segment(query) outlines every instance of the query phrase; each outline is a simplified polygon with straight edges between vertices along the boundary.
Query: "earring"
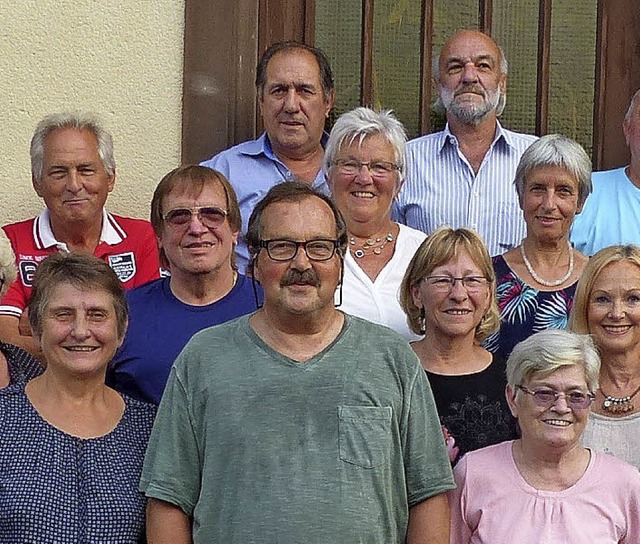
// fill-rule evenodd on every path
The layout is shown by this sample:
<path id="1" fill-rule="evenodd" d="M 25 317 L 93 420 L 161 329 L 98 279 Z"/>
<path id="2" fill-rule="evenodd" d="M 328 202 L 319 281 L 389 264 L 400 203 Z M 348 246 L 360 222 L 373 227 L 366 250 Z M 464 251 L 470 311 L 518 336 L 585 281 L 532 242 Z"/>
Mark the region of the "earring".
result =
<path id="1" fill-rule="evenodd" d="M 421 309 L 420 307 L 420 318 L 419 316 L 420 331 L 423 336 L 426 332 L 426 323 L 425 310 L 423 306 Z"/>

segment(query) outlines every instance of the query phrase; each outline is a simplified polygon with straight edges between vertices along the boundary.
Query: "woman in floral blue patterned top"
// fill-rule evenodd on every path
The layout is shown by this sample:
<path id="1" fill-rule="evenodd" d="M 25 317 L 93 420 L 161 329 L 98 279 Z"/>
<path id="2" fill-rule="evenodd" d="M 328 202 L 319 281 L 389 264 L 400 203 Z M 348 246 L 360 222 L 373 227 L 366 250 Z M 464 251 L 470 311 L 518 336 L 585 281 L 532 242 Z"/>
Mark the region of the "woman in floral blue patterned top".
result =
<path id="1" fill-rule="evenodd" d="M 39 341 L 46 363 L 44 372 L 25 384 L 14 384 L 0 390 L 0 539 L 3 544 L 28 542 L 83 543 L 133 543 L 143 541 L 145 500 L 138 488 L 143 459 L 155 411 L 153 406 L 122 396 L 104 385 L 106 367 L 123 339 L 127 324 L 127 307 L 122 288 L 115 274 L 106 263 L 92 256 L 70 253 L 59 253 L 46 258 L 38 268 L 29 305 L 29 319 L 35 338 Z"/>
<path id="2" fill-rule="evenodd" d="M 557 134 L 541 137 L 525 151 L 516 170 L 515 185 L 527 227 L 527 235 L 520 245 L 493 259 L 497 280 L 497 301 L 501 317 L 500 330 L 488 338 L 484 345 L 490 351 L 506 359 L 515 345 L 535 332 L 550 328 L 566 329 L 577 282 L 587 262 L 587 257 L 571 247 L 569 240 L 570 229 L 576 214 L 580 212 L 591 189 L 591 161 L 582 147 L 573 140 Z"/>

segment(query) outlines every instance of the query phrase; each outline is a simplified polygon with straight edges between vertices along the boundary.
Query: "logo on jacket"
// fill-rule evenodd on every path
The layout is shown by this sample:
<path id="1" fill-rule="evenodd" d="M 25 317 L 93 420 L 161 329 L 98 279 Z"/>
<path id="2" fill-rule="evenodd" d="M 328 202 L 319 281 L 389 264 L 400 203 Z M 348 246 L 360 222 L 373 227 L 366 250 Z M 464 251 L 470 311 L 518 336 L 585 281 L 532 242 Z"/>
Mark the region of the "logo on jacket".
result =
<path id="1" fill-rule="evenodd" d="M 136 270 L 135 256 L 133 252 L 124 253 L 108 256 L 108 264 L 115 272 L 120 282 L 124 283 L 130 280 L 135 276 Z"/>
<path id="2" fill-rule="evenodd" d="M 37 268 L 37 263 L 32 261 L 21 260 L 19 263 L 19 269 L 22 282 L 25 286 L 30 287 L 32 286 L 35 272 Z"/>

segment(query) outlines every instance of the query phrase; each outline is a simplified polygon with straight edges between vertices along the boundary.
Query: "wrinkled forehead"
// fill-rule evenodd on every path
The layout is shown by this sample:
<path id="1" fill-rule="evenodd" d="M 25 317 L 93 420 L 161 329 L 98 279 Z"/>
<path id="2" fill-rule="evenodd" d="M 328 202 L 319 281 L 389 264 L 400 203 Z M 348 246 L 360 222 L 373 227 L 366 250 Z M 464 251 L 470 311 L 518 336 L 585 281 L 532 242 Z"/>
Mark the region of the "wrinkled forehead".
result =
<path id="1" fill-rule="evenodd" d="M 497 65 L 500 63 L 501 57 L 500 51 L 495 41 L 488 36 L 479 32 L 471 31 L 464 31 L 454 35 L 449 41 L 447 41 L 442 49 L 440 57 L 440 67 L 443 68 L 449 63 L 455 60 L 468 61 L 475 61 L 485 59 L 490 60 Z"/>
<path id="2" fill-rule="evenodd" d="M 54 157 L 57 159 L 61 155 L 68 159 L 77 155 L 79 159 L 85 159 L 89 156 L 101 161 L 97 137 L 92 131 L 84 129 L 78 129 L 71 127 L 62 127 L 51 130 L 43 140 L 44 159 L 45 161 Z"/>
<path id="3" fill-rule="evenodd" d="M 167 208 L 167 204 L 171 204 L 184 201 L 186 204 L 206 196 L 210 200 L 216 200 L 221 202 L 207 202 L 210 204 L 223 205 L 226 207 L 227 201 L 227 197 L 224 186 L 218 179 L 212 176 L 207 178 L 194 179 L 190 177 L 182 177 L 177 179 L 162 198 L 163 209 Z"/>
<path id="4" fill-rule="evenodd" d="M 302 233 L 312 233 L 313 237 L 324 238 L 335 238 L 337 227 L 333 212 L 327 203 L 317 196 L 307 195 L 301 198 L 281 200 L 270 204 L 262 211 L 261 224 L 262 238 L 273 238 L 299 239 Z"/>

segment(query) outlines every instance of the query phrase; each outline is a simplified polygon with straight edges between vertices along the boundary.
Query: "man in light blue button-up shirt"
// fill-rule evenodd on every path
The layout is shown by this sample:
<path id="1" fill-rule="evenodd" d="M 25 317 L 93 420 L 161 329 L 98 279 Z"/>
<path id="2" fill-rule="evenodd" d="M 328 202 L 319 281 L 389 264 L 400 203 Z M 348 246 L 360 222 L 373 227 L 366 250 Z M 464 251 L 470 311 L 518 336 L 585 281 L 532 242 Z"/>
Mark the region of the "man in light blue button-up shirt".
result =
<path id="1" fill-rule="evenodd" d="M 273 45 L 264 53 L 257 67 L 256 84 L 260 109 L 265 131 L 257 140 L 248 141 L 226 150 L 200 164 L 221 172 L 229 179 L 237 194 L 242 217 L 242 227 L 236 251 L 238 268 L 243 273 L 248 263 L 248 254 L 245 237 L 248 220 L 254 207 L 273 185 L 286 181 L 302 181 L 323 192 L 329 193 L 322 170 L 325 142 L 324 123 L 334 103 L 334 85 L 332 72 L 328 60 L 321 50 L 296 42 L 282 42 Z"/>

